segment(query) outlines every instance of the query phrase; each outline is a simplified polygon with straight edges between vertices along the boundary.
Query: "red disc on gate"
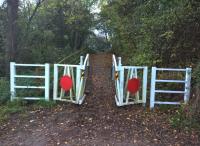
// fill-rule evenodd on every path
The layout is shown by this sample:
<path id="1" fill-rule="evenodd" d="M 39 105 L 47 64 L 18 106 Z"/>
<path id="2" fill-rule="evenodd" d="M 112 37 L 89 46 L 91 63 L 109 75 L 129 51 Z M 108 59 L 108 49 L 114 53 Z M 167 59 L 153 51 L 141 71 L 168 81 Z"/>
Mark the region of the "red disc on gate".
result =
<path id="1" fill-rule="evenodd" d="M 60 85 L 63 90 L 68 91 L 72 88 L 72 84 L 73 84 L 72 80 L 70 76 L 66 75 L 66 76 L 61 77 L 60 81 Z"/>
<path id="2" fill-rule="evenodd" d="M 140 85 L 140 80 L 136 78 L 133 78 L 129 80 L 128 81 L 127 89 L 130 93 L 134 94 L 139 91 Z"/>

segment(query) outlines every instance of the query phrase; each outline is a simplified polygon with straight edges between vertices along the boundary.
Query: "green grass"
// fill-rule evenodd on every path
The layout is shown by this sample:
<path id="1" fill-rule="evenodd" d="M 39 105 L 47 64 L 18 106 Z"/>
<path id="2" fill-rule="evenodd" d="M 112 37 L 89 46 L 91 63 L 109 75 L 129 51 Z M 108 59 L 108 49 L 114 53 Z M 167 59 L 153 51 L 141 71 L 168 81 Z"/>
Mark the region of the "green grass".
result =
<path id="1" fill-rule="evenodd" d="M 158 109 L 161 111 L 166 112 L 164 111 L 173 110 L 177 110 L 175 109 L 179 108 L 181 107 L 178 105 L 170 105 L 168 104 L 164 105 L 166 104 L 163 104 L 159 105 Z"/>
<path id="2" fill-rule="evenodd" d="M 20 117 L 24 117 L 27 116 L 26 111 L 28 111 L 29 108 L 33 109 L 52 108 L 56 105 L 56 103 L 52 101 L 48 101 L 48 102 L 43 100 L 35 102 L 35 101 L 30 103 L 30 102 L 25 101 L 21 100 L 17 100 L 12 102 L 7 102 L 6 104 L 2 105 L 0 105 L 0 123 L 4 122 L 9 119 L 9 117 L 16 113 L 20 114 Z"/>
<path id="3" fill-rule="evenodd" d="M 25 108 L 24 104 L 23 106 L 24 103 L 20 101 L 16 101 L 12 102 L 9 102 L 4 105 L 0 105 L 0 123 L 1 123 L 7 120 L 11 115 L 16 113 L 20 113 L 24 112 Z"/>
<path id="4" fill-rule="evenodd" d="M 54 108 L 52 107 L 56 106 L 56 102 L 52 101 L 51 101 L 39 100 L 41 101 L 37 101 L 36 104 L 35 102 L 33 106 L 36 108 Z"/>
<path id="5" fill-rule="evenodd" d="M 198 130 L 196 131 L 200 131 L 200 125 L 198 120 L 194 118 L 189 118 L 187 115 L 187 111 L 185 111 L 185 106 L 181 106 L 178 110 L 177 108 L 175 115 L 174 113 L 169 120 L 170 123 L 172 127 L 180 129 L 189 130 L 189 131 L 193 129 Z"/>

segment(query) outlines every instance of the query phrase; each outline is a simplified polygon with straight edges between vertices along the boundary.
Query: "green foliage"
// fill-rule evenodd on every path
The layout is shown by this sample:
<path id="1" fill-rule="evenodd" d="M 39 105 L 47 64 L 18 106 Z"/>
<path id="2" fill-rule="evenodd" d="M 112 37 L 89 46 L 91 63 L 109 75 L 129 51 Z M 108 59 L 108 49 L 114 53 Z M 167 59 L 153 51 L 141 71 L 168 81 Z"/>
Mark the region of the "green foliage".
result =
<path id="1" fill-rule="evenodd" d="M 6 12 L 5 8 L 3 7 L 4 6 L 0 7 L 0 64 L 1 68 L 2 68 L 3 68 L 5 63 L 4 61 L 5 57 L 4 59 L 5 50 L 6 40 L 5 42 L 6 38 L 6 34 L 5 36 L 6 32 L 7 25 L 6 22 L 7 24 Z M 5 73 L 2 69 L 1 69 L 0 70 L 0 76 Z"/>
<path id="2" fill-rule="evenodd" d="M 180 107 L 178 106 L 166 104 L 162 104 L 160 105 L 159 106 L 159 111 L 168 112 L 166 111 L 173 110 L 177 110 L 177 106 L 179 110 Z"/>
<path id="3" fill-rule="evenodd" d="M 91 36 L 88 38 L 86 44 L 87 42 L 88 49 L 95 51 L 107 51 L 111 49 L 110 45 L 111 46 L 109 42 L 103 37 L 97 36 L 91 35 L 93 36 Z"/>
<path id="4" fill-rule="evenodd" d="M 51 101 L 39 100 L 41 101 L 36 102 L 34 106 L 36 108 L 51 108 L 55 106 L 56 106 L 56 102 L 52 101 Z"/>
<path id="5" fill-rule="evenodd" d="M 27 111 L 31 108 L 33 111 L 34 109 L 37 110 L 43 108 L 52 108 L 56 105 L 55 102 L 51 101 L 48 102 L 43 100 L 35 102 L 29 102 L 22 100 L 14 100 L 16 101 L 8 102 L 5 104 L 4 105 L 0 105 L 0 123 L 3 122 L 4 122 L 13 114 L 20 113 L 20 117 L 22 114 L 22 116 L 26 116 L 27 115 L 26 111 Z"/>
<path id="6" fill-rule="evenodd" d="M 83 48 L 87 48 L 89 45 L 87 42 L 93 33 L 92 30 L 96 23 L 94 23 L 94 15 L 91 11 L 92 6 L 98 2 L 97 0 L 61 0 L 57 1 L 53 0 L 44 1 L 37 7 L 35 1 L 27 0 L 21 0 L 18 11 L 18 16 L 16 25 L 18 29 L 17 34 L 17 45 L 15 57 L 15 61 L 19 63 L 54 63 L 59 60 L 74 52 Z M 3 5 L 5 6 L 0 7 L 0 63 L 1 67 L 0 74 L 1 76 L 5 74 L 4 70 L 5 66 L 5 54 L 10 52 L 6 52 L 6 38 L 8 30 L 7 25 L 7 21 L 8 17 L 7 12 L 7 5 Z"/>
<path id="7" fill-rule="evenodd" d="M 113 1 L 108 1 L 107 5 L 102 5 L 102 10 L 101 14 L 102 20 L 102 25 L 106 32 L 108 32 L 114 51 L 122 56 L 130 58 L 126 63 L 139 65 L 141 64 L 162 66 L 179 67 L 188 65 L 189 66 L 196 62 L 199 58 L 199 49 L 200 45 L 198 39 L 200 33 L 199 26 L 200 12 L 199 5 L 200 7 L 200 2 L 196 0 L 188 1 L 190 0 L 173 0 L 169 1 L 163 0 L 162 1 L 158 0 L 145 1 L 137 0 L 117 0 Z"/>
<path id="8" fill-rule="evenodd" d="M 190 103 L 190 109 L 191 109 L 189 113 L 190 114 L 190 118 L 192 119 L 196 118 L 194 119 L 200 119 L 200 63 L 198 63 L 198 64 L 194 70 L 192 75 L 193 79 L 192 77 L 193 83 L 193 92 L 192 90 L 193 95 L 191 100 L 193 101 L 191 102 Z"/>
<path id="9" fill-rule="evenodd" d="M 195 85 L 193 86 L 200 87 L 200 63 L 198 63 L 198 64 L 194 70 L 193 75 L 194 83 Z"/>
<path id="10" fill-rule="evenodd" d="M 5 103 L 6 102 L 10 99 L 10 93 L 9 89 L 10 87 L 9 80 L 5 78 L 0 78 L 0 105 Z"/>
<path id="11" fill-rule="evenodd" d="M 181 108 L 180 107 L 177 111 L 176 109 L 176 113 L 170 118 L 170 122 L 171 126 L 176 128 L 188 130 L 194 129 L 198 130 L 199 129 L 200 131 L 200 127 L 199 122 L 196 118 L 189 118 L 187 115 L 188 111 L 189 112 L 188 110 L 190 110 L 188 106 L 186 106 L 182 105 Z"/>
<path id="12" fill-rule="evenodd" d="M 0 106 L 0 123 L 6 121 L 9 117 L 11 115 L 16 113 L 23 112 L 25 108 L 24 107 L 24 102 L 20 101 L 12 101 L 14 102 L 9 102 L 3 106 L 4 105 Z"/>

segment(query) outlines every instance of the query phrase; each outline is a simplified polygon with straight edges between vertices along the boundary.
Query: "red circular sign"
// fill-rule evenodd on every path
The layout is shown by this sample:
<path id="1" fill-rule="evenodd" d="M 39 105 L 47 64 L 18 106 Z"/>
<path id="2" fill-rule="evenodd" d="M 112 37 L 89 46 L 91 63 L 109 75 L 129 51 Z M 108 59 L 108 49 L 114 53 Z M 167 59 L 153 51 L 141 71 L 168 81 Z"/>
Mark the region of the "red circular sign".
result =
<path id="1" fill-rule="evenodd" d="M 134 94 L 139 91 L 140 85 L 140 80 L 136 78 L 133 78 L 129 80 L 128 81 L 127 89 L 130 93 Z"/>
<path id="2" fill-rule="evenodd" d="M 62 77 L 61 76 L 60 83 L 61 88 L 65 90 L 65 91 L 69 91 L 72 87 L 73 82 L 72 81 L 71 77 L 67 75 Z"/>

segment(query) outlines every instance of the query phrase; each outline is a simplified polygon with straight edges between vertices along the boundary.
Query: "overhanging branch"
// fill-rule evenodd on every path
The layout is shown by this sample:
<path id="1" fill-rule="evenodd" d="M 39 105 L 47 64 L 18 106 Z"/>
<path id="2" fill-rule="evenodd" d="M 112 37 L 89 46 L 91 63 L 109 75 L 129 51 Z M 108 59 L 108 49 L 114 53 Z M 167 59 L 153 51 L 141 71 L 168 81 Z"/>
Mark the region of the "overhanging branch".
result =
<path id="1" fill-rule="evenodd" d="M 37 11 L 40 6 L 45 0 L 38 0 L 35 8 L 32 14 L 29 18 L 28 22 L 28 26 L 29 26 L 31 22 Z"/>

